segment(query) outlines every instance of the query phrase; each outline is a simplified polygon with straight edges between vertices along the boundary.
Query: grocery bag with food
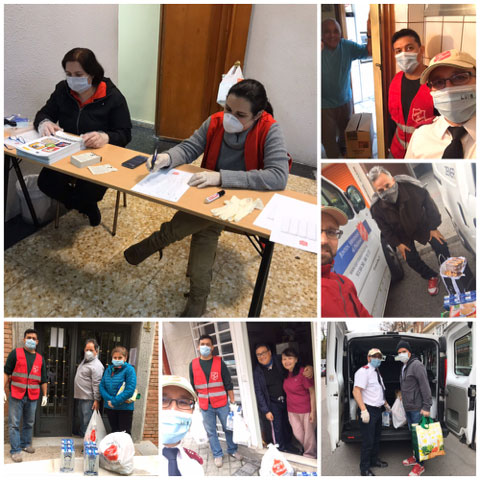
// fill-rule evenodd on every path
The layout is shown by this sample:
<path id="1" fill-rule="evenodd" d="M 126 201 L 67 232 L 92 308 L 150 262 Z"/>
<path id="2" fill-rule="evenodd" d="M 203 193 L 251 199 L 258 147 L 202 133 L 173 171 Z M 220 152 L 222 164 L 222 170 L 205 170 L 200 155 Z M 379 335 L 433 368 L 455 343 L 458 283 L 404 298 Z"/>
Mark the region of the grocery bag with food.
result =
<path id="1" fill-rule="evenodd" d="M 418 424 L 412 424 L 412 442 L 414 449 L 414 454 L 418 462 L 434 458 L 435 456 L 445 455 L 443 436 L 442 430 L 440 422 L 436 422 L 429 417 L 422 417 Z"/>
<path id="2" fill-rule="evenodd" d="M 294 470 L 285 457 L 277 448 L 274 444 L 268 444 L 267 450 L 262 459 L 260 471 L 260 476 L 294 476 Z"/>

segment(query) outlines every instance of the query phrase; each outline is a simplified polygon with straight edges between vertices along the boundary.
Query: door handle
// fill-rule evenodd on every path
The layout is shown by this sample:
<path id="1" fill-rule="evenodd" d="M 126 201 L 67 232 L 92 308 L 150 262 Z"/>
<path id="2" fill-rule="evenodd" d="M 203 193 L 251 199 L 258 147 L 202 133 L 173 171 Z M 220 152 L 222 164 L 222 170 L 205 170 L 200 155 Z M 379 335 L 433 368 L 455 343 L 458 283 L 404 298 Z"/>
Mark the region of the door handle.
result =
<path id="1" fill-rule="evenodd" d="M 382 64 L 378 63 L 375 63 L 375 67 L 379 68 L 381 72 L 382 70 L 383 72 L 383 69 Z"/>

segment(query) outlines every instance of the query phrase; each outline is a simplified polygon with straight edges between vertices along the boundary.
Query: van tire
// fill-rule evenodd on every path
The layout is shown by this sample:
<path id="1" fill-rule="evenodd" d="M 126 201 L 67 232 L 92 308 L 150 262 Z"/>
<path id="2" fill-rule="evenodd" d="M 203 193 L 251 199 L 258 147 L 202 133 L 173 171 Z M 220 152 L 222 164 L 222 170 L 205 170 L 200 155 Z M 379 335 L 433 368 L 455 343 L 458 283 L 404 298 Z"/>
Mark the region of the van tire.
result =
<path id="1" fill-rule="evenodd" d="M 402 265 L 395 249 L 392 248 L 386 241 L 381 234 L 381 243 L 384 255 L 388 266 L 391 273 L 391 282 L 395 283 L 403 279 L 404 275 L 403 265 Z"/>

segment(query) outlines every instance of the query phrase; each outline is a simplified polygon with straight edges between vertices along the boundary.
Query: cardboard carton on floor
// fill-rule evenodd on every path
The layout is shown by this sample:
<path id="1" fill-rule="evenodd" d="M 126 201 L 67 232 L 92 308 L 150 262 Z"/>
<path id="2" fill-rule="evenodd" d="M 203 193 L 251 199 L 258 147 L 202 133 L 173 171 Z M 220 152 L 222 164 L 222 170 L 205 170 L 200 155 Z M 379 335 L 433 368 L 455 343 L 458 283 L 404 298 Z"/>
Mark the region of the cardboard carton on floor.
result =
<path id="1" fill-rule="evenodd" d="M 346 128 L 345 133 L 347 153 L 347 158 L 372 158 L 372 148 L 373 130 L 372 113 L 358 113 L 352 115 Z"/>

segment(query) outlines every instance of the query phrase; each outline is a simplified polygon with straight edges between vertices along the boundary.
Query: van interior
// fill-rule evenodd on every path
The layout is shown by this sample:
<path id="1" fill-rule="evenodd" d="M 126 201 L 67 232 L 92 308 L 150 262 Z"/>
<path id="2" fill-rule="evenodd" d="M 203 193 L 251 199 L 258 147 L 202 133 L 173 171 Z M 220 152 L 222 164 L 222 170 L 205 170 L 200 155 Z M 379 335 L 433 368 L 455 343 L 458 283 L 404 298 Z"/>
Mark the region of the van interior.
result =
<path id="1" fill-rule="evenodd" d="M 386 400 L 391 407 L 396 399 L 396 392 L 400 391 L 400 375 L 403 364 L 393 358 L 397 355 L 396 346 L 401 339 L 408 341 L 412 348 L 412 354 L 415 354 L 426 367 L 432 395 L 433 404 L 431 410 L 432 418 L 443 418 L 443 402 L 438 402 L 443 394 L 444 374 L 440 359 L 440 350 L 438 341 L 431 338 L 410 337 L 404 334 L 388 334 L 386 335 L 363 336 L 351 339 L 346 346 L 346 360 L 343 365 L 343 373 L 346 387 L 342 434 L 342 441 L 347 442 L 355 442 L 361 439 L 359 422 L 361 421 L 358 407 L 353 397 L 354 377 L 356 371 L 367 363 L 367 353 L 372 348 L 379 348 L 384 356 L 384 360 L 379 368 L 386 390 Z M 391 423 L 389 427 L 382 426 L 382 440 L 392 440 L 409 439 L 411 435 L 406 424 L 396 430 Z"/>

